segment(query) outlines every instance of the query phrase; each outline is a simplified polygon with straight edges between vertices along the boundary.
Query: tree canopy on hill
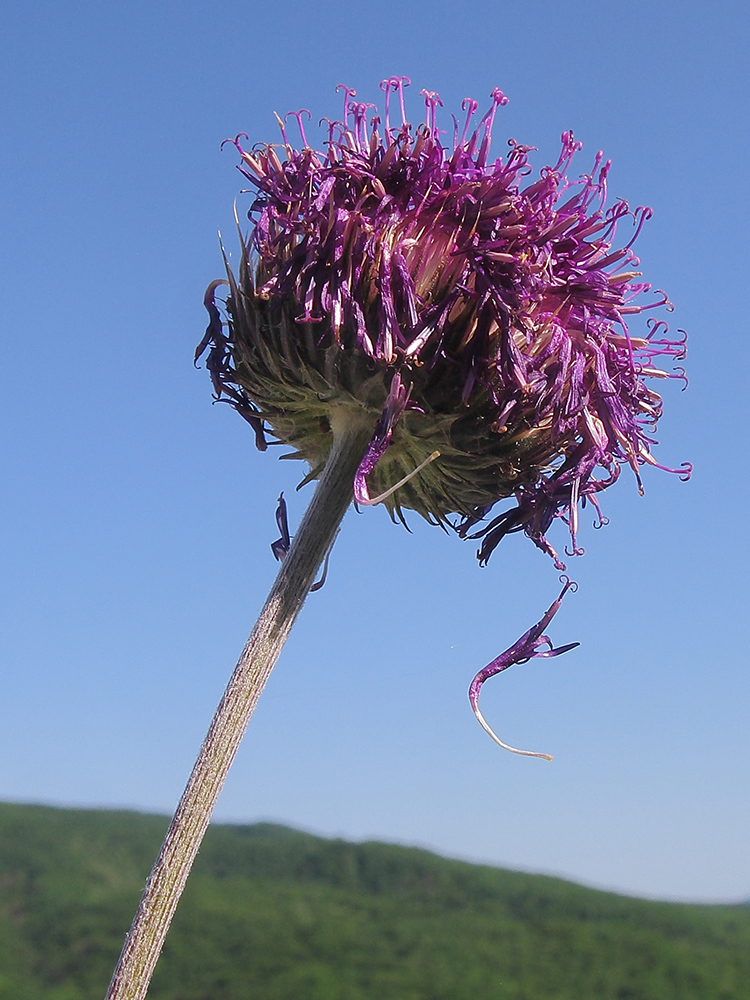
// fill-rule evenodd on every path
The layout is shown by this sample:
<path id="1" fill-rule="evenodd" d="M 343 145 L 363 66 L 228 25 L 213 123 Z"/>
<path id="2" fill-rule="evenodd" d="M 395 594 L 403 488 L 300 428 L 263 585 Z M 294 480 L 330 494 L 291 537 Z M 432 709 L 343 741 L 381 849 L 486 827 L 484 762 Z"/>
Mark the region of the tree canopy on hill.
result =
<path id="1" fill-rule="evenodd" d="M 726 1000 L 743 1000 L 750 980 L 750 908 L 740 906 L 702 906 L 645 901 L 592 890 L 565 881 L 444 859 L 422 850 L 383 844 L 327 840 L 271 824 L 211 827 L 184 896 L 149 994 L 150 1000 Z M 168 822 L 166 818 L 126 812 L 61 810 L 34 806 L 0 805 L 0 1000 L 101 1000 L 151 863 Z"/>

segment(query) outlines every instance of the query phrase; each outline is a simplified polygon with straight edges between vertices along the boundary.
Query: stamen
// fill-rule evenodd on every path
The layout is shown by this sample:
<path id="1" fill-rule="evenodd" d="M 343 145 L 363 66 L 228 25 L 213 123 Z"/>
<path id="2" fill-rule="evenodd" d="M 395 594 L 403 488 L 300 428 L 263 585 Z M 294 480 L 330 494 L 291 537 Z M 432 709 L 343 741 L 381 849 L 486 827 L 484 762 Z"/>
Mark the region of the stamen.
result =
<path id="1" fill-rule="evenodd" d="M 442 107 L 443 103 L 440 99 L 438 93 L 423 89 L 420 93 L 425 99 L 426 109 L 425 124 L 431 136 L 437 140 L 438 134 L 436 119 L 436 109 L 438 105 Z"/>
<path id="2" fill-rule="evenodd" d="M 410 85 L 412 80 L 407 76 L 397 77 L 391 79 L 397 81 L 394 88 L 398 90 L 400 103 L 400 108 L 402 119 L 402 123 L 405 127 L 408 124 L 405 111 L 404 88 Z"/>
<path id="3" fill-rule="evenodd" d="M 636 229 L 635 233 L 629 242 L 626 244 L 625 249 L 629 249 L 637 239 L 645 222 L 649 220 L 653 215 L 653 210 L 647 206 L 638 206 L 633 213 L 634 223 Z"/>
<path id="4" fill-rule="evenodd" d="M 347 85 L 339 84 L 336 88 L 336 93 L 340 90 L 344 90 L 344 105 L 343 124 L 346 129 L 348 123 L 349 107 L 350 98 L 357 96 L 357 91 L 348 87 Z"/>
<path id="5" fill-rule="evenodd" d="M 285 122 L 291 112 L 284 116 L 283 121 L 276 111 L 273 113 L 281 132 L 283 141 L 286 149 L 286 155 L 288 156 L 292 155 L 292 148 L 288 140 L 285 128 Z"/>
<path id="6" fill-rule="evenodd" d="M 462 147 L 465 142 L 470 122 L 478 107 L 478 103 L 476 100 L 467 97 L 462 102 L 462 110 L 467 112 L 467 114 L 462 134 L 458 146 Z"/>
<path id="7" fill-rule="evenodd" d="M 389 143 L 392 143 L 392 131 L 390 123 L 390 95 L 392 91 L 399 93 L 403 125 L 406 124 L 405 108 L 404 103 L 403 87 L 409 85 L 410 81 L 408 77 L 397 77 L 393 76 L 381 81 L 380 88 L 385 93 L 384 108 L 385 134 Z"/>
<path id="8" fill-rule="evenodd" d="M 369 103 L 360 103 L 352 102 L 350 105 L 351 111 L 354 117 L 354 134 L 356 142 L 361 152 L 366 154 L 369 147 L 369 141 L 367 137 L 367 119 L 366 121 L 367 110 L 371 108 L 376 109 L 376 105 Z"/>
<path id="9" fill-rule="evenodd" d="M 422 330 L 420 334 L 416 336 L 405 350 L 404 355 L 407 359 L 418 353 L 421 349 L 434 334 L 434 326 L 428 325 Z"/>
<path id="10" fill-rule="evenodd" d="M 309 121 L 311 118 L 311 112 L 307 109 L 302 109 L 298 111 L 291 111 L 286 114 L 284 118 L 284 124 L 290 116 L 296 118 L 304 149 L 309 149 L 310 147 L 307 140 L 302 122 L 302 115 L 307 114 Z M 286 142 L 286 136 L 281 122 L 279 119 L 279 123 L 282 128 L 282 134 L 284 134 L 285 144 Z"/>
<path id="11" fill-rule="evenodd" d="M 499 107 L 503 107 L 508 104 L 509 99 L 499 88 L 495 87 L 491 93 L 492 105 L 490 109 L 483 118 L 487 139 L 491 141 L 491 136 L 497 111 Z"/>
<path id="12" fill-rule="evenodd" d="M 224 145 L 228 143 L 233 144 L 241 156 L 245 153 L 239 142 L 240 137 L 243 137 L 249 141 L 249 136 L 245 132 L 241 132 L 236 135 L 234 139 L 228 138 L 222 141 L 220 146 L 220 150 L 223 149 Z M 278 114 L 277 116 L 276 115 L 278 121 Z"/>

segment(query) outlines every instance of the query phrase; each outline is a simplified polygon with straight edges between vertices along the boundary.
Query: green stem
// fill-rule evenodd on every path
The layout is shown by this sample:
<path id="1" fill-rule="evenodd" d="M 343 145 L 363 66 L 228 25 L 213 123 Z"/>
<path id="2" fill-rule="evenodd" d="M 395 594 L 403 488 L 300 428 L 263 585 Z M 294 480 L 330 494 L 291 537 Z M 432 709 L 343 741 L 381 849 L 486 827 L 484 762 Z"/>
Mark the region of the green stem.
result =
<path id="1" fill-rule="evenodd" d="M 144 1000 L 170 924 L 224 782 L 259 697 L 351 501 L 354 475 L 367 447 L 372 429 L 364 419 L 353 417 L 351 411 L 338 410 L 332 414 L 333 447 L 313 497 L 254 628 L 246 644 L 213 719 L 145 889 L 107 993 L 106 1000 Z"/>

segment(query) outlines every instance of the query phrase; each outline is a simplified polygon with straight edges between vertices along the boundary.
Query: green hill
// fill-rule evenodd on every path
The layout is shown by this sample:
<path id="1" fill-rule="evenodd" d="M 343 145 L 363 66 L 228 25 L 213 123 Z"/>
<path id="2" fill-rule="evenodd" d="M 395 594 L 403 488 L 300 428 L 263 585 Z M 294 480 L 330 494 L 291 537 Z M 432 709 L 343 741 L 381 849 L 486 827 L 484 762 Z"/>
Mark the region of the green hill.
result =
<path id="1" fill-rule="evenodd" d="M 750 994 L 750 907 L 700 906 L 649 902 L 583 888 L 561 880 L 447 860 L 421 850 L 382 844 L 326 840 L 275 825 L 211 827 L 184 896 L 149 995 L 150 1000 L 745 1000 Z M 101 1000 L 144 881 L 167 825 L 166 818 L 125 812 L 68 810 L 0 804 L 0 1000 Z"/>

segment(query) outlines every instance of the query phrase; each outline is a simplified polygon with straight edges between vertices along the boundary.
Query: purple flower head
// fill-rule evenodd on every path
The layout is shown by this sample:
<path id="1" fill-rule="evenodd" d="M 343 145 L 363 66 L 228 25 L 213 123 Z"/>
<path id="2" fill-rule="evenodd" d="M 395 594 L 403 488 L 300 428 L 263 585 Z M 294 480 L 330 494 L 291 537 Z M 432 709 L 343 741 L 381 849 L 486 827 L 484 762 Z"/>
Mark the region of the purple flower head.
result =
<path id="1" fill-rule="evenodd" d="M 332 405 L 370 414 L 374 435 L 353 484 L 357 502 L 385 502 L 393 518 L 412 508 L 433 523 L 454 525 L 463 537 L 480 538 L 482 563 L 506 534 L 522 531 L 564 567 L 546 535 L 556 517 L 566 522 L 571 536 L 570 554 L 581 553 L 577 538 L 579 508 L 590 502 L 599 515 L 598 496 L 629 464 L 640 486 L 640 466 L 655 463 L 651 450 L 662 403 L 650 380 L 675 377 L 657 367 L 660 357 L 683 358 L 685 338 L 672 339 L 664 322 L 651 319 L 639 333 L 629 328 L 632 317 L 660 306 L 670 308 L 666 295 L 644 284 L 631 246 L 651 212 L 619 200 L 607 208 L 608 163 L 599 152 L 589 173 L 569 177 L 570 164 L 581 145 L 565 131 L 559 160 L 532 179 L 527 147 L 511 139 L 505 157 L 489 158 L 496 113 L 508 100 L 496 88 L 486 113 L 478 118 L 476 101 L 464 100 L 462 119 L 453 119 L 452 142 L 445 146 L 438 124 L 439 96 L 424 90 L 425 120 L 416 126 L 407 120 L 404 76 L 383 80 L 383 116 L 344 86 L 342 120 L 327 122 L 327 138 L 316 151 L 306 137 L 302 110 L 279 120 L 282 142 L 247 149 L 235 138 L 241 170 L 256 191 L 237 278 L 228 268 L 229 293 L 223 325 L 211 285 L 206 300 L 211 322 L 197 356 L 206 350 L 214 389 L 250 422 L 263 449 L 269 432 L 311 465 L 310 479 L 318 476 L 332 445 L 329 417 Z M 294 125 L 301 138 L 295 149 L 288 130 Z M 627 224 L 632 230 L 622 244 L 617 234 Z"/>

